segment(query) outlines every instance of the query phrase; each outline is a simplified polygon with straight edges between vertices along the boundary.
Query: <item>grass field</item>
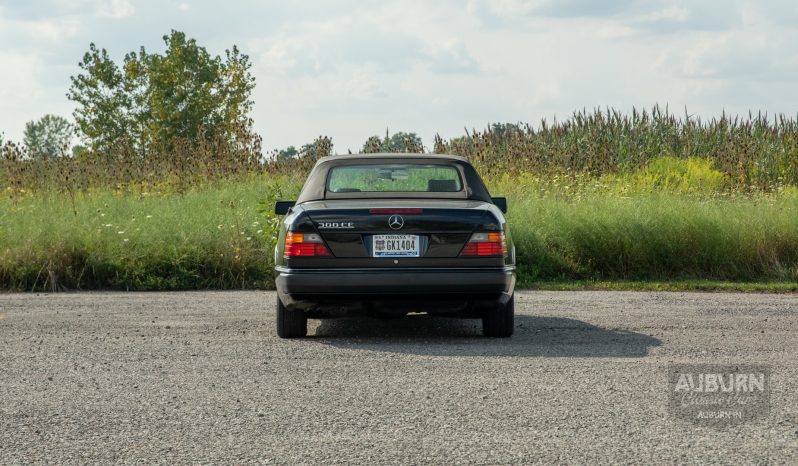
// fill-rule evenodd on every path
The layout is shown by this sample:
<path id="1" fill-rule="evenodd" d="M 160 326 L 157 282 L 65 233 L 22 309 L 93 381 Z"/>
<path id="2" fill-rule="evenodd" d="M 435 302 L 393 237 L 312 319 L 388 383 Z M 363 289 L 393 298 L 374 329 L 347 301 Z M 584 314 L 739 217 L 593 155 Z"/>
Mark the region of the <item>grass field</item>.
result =
<path id="1" fill-rule="evenodd" d="M 652 189 L 650 182 L 645 189 L 631 177 L 544 177 L 520 176 L 491 180 L 491 192 L 510 198 L 509 222 L 518 253 L 520 285 L 550 288 L 762 289 L 768 291 L 790 291 L 798 280 L 798 190 L 790 187 L 769 193 L 742 193 L 692 190 L 684 186 Z M 19 290 L 87 289 L 120 289 L 131 290 L 271 288 L 272 284 L 272 252 L 278 219 L 270 213 L 274 200 L 294 198 L 301 185 L 295 177 L 260 174 L 235 181 L 219 182 L 184 192 L 129 192 L 98 188 L 74 194 L 74 199 L 57 192 L 39 192 L 0 200 L 0 288 Z"/>
<path id="2" fill-rule="evenodd" d="M 603 280 L 676 280 L 701 278 L 727 280 L 798 280 L 798 200 L 793 196 L 754 196 L 741 199 L 706 198 L 660 193 L 630 197 L 590 196 L 577 201 L 528 196 L 511 204 L 515 212 L 511 217 L 512 233 L 517 245 L 519 265 L 524 280 L 548 280 L 562 278 Z"/>
<path id="3" fill-rule="evenodd" d="M 273 219 L 259 214 L 259 205 L 279 183 L 261 176 L 191 191 L 182 194 L 153 192 L 133 194 L 102 190 L 76 194 L 73 206 L 68 197 L 58 193 L 37 193 L 15 201 L 3 200 L 0 212 L 0 239 L 4 247 L 0 253 L 0 288 L 19 289 L 97 288 L 151 290 L 161 289 L 234 288 L 268 287 L 271 283 L 271 235 L 274 229 Z"/>

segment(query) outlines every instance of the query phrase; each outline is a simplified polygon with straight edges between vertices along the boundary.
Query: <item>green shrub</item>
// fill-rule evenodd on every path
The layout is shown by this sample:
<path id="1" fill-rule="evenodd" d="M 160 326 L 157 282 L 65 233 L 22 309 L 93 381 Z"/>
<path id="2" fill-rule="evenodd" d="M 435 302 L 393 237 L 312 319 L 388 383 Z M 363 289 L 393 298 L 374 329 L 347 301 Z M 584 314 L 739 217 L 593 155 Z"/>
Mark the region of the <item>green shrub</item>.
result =
<path id="1" fill-rule="evenodd" d="M 684 159 L 668 156 L 662 156 L 651 160 L 645 167 L 633 173 L 630 177 L 633 184 L 639 190 L 664 191 L 682 193 L 710 193 L 720 191 L 724 186 L 728 177 L 721 171 L 714 169 L 712 160 L 695 157 Z"/>

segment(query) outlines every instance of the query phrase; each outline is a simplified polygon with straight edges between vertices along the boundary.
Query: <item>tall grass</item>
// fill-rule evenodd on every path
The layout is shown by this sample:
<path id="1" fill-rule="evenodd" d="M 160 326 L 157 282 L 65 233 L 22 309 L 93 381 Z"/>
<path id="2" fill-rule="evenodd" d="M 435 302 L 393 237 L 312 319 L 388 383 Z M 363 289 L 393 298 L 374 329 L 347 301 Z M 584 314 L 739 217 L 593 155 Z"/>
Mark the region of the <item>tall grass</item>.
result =
<path id="1" fill-rule="evenodd" d="M 270 287 L 272 279 L 271 263 L 276 219 L 260 212 L 272 210 L 273 204 L 261 209 L 263 200 L 296 195 L 296 184 L 279 177 L 254 176 L 235 182 L 220 183 L 184 193 L 151 192 L 133 195 L 107 190 L 93 190 L 76 194 L 75 209 L 59 193 L 47 192 L 27 195 L 22 199 L 0 201 L 0 288 L 25 290 L 90 289 L 173 289 Z"/>
<path id="2" fill-rule="evenodd" d="M 511 233 L 518 249 L 520 283 L 548 280 L 798 280 L 798 121 L 782 117 L 721 118 L 705 121 L 686 116 L 681 118 L 656 107 L 652 110 L 625 115 L 613 110 L 577 113 L 563 122 L 493 127 L 447 141 L 436 137 L 435 151 L 461 154 L 471 159 L 487 180 L 492 193 L 509 197 Z M 283 160 L 262 156 L 259 137 L 245 134 L 232 140 L 205 140 L 196 146 L 179 141 L 141 153 L 123 142 L 113 152 L 47 160 L 31 160 L 22 148 L 6 143 L 0 161 L 0 290 L 265 288 L 272 287 L 273 248 L 278 219 L 270 213 L 274 200 L 295 198 L 308 171 L 317 158 L 333 151 L 330 138 L 319 137 L 301 159 Z"/>
<path id="3" fill-rule="evenodd" d="M 634 110 L 629 115 L 613 109 L 575 112 L 566 120 L 549 122 L 544 120 L 537 126 L 526 124 L 493 126 L 481 131 L 468 131 L 466 136 L 448 140 L 435 136 L 435 153 L 452 153 L 465 156 L 481 166 L 484 172 L 495 174 L 514 172 L 554 173 L 559 172 L 586 172 L 596 175 L 640 169 L 652 160 L 662 156 L 670 156 L 682 159 L 697 157 L 709 160 L 735 184 L 768 189 L 784 183 L 798 184 L 798 119 L 781 115 L 770 117 L 761 113 L 744 117 L 723 115 L 719 118 L 704 120 L 688 115 L 680 116 L 656 106 L 649 111 Z"/>
<path id="4" fill-rule="evenodd" d="M 288 176 L 255 175 L 233 182 L 220 182 L 182 193 L 157 191 L 133 195 L 106 189 L 77 193 L 73 209 L 61 194 L 50 192 L 30 194 L 14 200 L 0 200 L 0 288 L 21 290 L 96 289 L 146 290 L 216 288 L 272 288 L 273 249 L 278 219 L 270 213 L 275 199 L 294 199 L 302 181 Z M 775 193 L 737 194 L 633 188 L 626 179 L 573 176 L 556 178 L 524 176 L 491 180 L 491 191 L 510 197 L 509 229 L 517 247 L 520 283 L 569 279 L 588 280 L 668 280 L 696 278 L 726 280 L 798 280 L 798 190 L 789 187 Z"/>
<path id="5" fill-rule="evenodd" d="M 682 195 L 661 193 L 636 196 L 632 198 L 590 195 L 576 202 L 565 199 L 534 195 L 511 202 L 511 231 L 516 243 L 521 276 L 525 280 L 580 279 L 669 280 L 680 279 L 759 280 L 798 280 L 798 195 L 765 195 L 734 199 L 720 197 L 704 199 Z"/>

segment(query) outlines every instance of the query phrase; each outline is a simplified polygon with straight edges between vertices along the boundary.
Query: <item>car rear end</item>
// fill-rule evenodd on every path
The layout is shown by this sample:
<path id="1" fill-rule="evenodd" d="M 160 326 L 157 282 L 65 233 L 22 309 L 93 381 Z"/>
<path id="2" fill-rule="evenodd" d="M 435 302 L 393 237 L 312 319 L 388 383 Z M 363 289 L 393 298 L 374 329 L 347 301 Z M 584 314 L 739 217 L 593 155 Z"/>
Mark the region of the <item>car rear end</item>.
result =
<path id="1" fill-rule="evenodd" d="M 305 317 L 321 318 L 355 314 L 400 315 L 411 312 L 468 317 L 481 317 L 511 300 L 515 283 L 513 246 L 502 211 L 489 199 L 474 199 L 463 165 L 419 159 L 417 165 L 433 169 L 417 169 L 405 159 L 399 163 L 375 160 L 344 164 L 338 175 L 335 165 L 314 174 L 325 178 L 324 199 L 309 199 L 294 206 L 283 221 L 275 253 L 276 283 L 280 305 Z M 373 192 L 373 184 L 399 187 L 403 191 Z"/>

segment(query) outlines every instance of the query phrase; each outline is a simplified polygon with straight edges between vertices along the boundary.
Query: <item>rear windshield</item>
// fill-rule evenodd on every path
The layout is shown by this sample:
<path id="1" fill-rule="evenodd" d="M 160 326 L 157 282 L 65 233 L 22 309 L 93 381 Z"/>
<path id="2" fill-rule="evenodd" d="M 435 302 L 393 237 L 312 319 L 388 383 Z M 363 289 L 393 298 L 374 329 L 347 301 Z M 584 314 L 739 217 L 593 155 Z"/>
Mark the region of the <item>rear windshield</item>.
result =
<path id="1" fill-rule="evenodd" d="M 454 166 L 435 164 L 428 165 L 416 164 L 370 164 L 368 165 L 353 165 L 334 167 L 329 172 L 327 183 L 327 191 L 334 193 L 373 192 L 459 192 L 464 189 L 459 170 Z"/>

